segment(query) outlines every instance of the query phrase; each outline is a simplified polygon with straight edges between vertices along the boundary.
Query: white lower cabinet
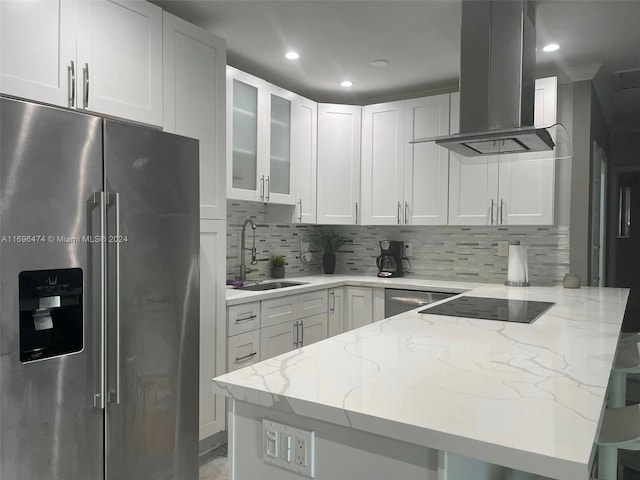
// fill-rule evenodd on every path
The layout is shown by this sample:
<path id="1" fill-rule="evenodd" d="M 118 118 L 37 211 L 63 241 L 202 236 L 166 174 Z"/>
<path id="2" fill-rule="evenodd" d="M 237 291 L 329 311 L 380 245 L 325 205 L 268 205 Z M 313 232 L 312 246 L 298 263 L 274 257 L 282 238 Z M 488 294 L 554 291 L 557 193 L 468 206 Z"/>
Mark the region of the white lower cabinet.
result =
<path id="1" fill-rule="evenodd" d="M 298 296 L 293 295 L 269 300 L 265 300 L 261 302 L 260 326 L 263 328 L 269 326 L 289 321 L 298 319 Z"/>
<path id="2" fill-rule="evenodd" d="M 233 336 L 228 339 L 228 371 L 230 372 L 247 366 L 260 361 L 261 349 L 261 345 L 260 330 L 254 330 Z"/>
<path id="3" fill-rule="evenodd" d="M 232 336 L 254 330 L 260 328 L 260 302 L 253 302 L 229 307 L 227 315 L 228 329 L 228 335 Z"/>
<path id="4" fill-rule="evenodd" d="M 211 394 L 211 379 L 225 372 L 225 351 L 224 347 L 226 335 L 225 306 L 225 274 L 226 224 L 225 220 L 200 220 L 200 358 L 199 381 L 199 436 L 201 440 L 225 429 L 225 400 L 223 396 Z"/>
<path id="5" fill-rule="evenodd" d="M 306 346 L 327 338 L 327 330 L 328 318 L 326 310 L 325 312 L 307 317 L 299 320 L 299 331 L 300 337 L 298 340 L 298 346 Z"/>
<path id="6" fill-rule="evenodd" d="M 345 289 L 346 330 L 350 330 L 372 323 L 373 317 L 373 295 L 372 288 L 368 287 L 362 287 L 346 286 Z"/>
<path id="7" fill-rule="evenodd" d="M 345 289 L 344 286 L 328 290 L 328 338 L 342 333 L 347 330 L 345 323 Z"/>
<path id="8" fill-rule="evenodd" d="M 227 370 L 231 371 L 287 352 L 327 338 L 327 329 L 328 293 L 326 289 L 297 295 L 289 295 L 272 299 L 236 305 L 227 308 L 228 347 Z"/>
<path id="9" fill-rule="evenodd" d="M 297 338 L 299 334 L 298 321 L 296 320 L 260 328 L 260 339 L 261 361 L 290 351 L 296 348 Z"/>

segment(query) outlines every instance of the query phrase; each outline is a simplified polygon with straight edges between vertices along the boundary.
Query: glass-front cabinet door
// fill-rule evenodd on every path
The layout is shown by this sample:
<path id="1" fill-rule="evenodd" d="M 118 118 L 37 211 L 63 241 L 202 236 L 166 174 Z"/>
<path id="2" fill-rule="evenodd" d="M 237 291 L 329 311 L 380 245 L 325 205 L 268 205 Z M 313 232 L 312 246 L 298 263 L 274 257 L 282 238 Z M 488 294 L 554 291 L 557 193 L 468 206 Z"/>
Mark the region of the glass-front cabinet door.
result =
<path id="1" fill-rule="evenodd" d="M 270 133 L 269 138 L 270 142 L 269 149 L 269 169 L 266 182 L 266 201 L 283 204 L 294 204 L 295 202 L 292 190 L 291 132 L 291 108 L 293 95 L 285 91 L 280 91 L 276 93 L 272 91 L 269 95 L 270 115 L 269 121 Z"/>
<path id="2" fill-rule="evenodd" d="M 291 102 L 293 94 L 270 84 L 258 78 L 227 66 L 227 176 L 227 198 L 285 204 L 293 204 L 295 200 L 292 190 L 291 133 Z"/>

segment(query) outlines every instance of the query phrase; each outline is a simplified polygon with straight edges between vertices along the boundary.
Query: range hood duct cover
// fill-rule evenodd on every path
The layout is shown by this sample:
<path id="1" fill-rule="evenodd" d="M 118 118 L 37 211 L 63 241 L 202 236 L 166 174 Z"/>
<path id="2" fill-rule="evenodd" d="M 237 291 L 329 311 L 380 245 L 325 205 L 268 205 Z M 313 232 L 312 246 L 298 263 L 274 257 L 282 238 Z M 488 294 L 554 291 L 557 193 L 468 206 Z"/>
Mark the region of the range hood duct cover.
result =
<path id="1" fill-rule="evenodd" d="M 535 6 L 528 0 L 495 1 L 479 0 L 462 0 L 461 40 L 460 99 L 460 134 L 436 139 L 436 143 L 466 156 L 470 156 L 552 150 L 555 144 L 546 129 L 534 128 L 535 63 L 536 55 Z"/>

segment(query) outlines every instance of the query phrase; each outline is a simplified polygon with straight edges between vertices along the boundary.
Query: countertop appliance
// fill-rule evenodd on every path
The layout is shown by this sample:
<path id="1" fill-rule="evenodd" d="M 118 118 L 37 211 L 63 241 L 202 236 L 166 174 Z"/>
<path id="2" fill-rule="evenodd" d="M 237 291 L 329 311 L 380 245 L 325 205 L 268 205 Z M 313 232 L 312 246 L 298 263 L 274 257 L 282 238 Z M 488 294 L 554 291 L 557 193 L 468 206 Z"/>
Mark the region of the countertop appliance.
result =
<path id="1" fill-rule="evenodd" d="M 404 251 L 404 242 L 398 241 L 381 240 L 379 243 L 380 244 L 381 254 L 376 259 L 376 264 L 379 270 L 377 277 L 401 277 L 404 273 L 403 263 Z"/>
<path id="2" fill-rule="evenodd" d="M 199 245 L 198 141 L 94 116 L 0 97 L 0 405 L 0 478 L 8 480 L 125 480 L 129 479 L 192 480 L 198 479 Z"/>
<path id="3" fill-rule="evenodd" d="M 460 317 L 501 321 L 519 323 L 531 323 L 553 306 L 556 303 L 548 302 L 482 297 L 462 296 L 441 304 L 422 310 L 419 313 Z"/>
<path id="4" fill-rule="evenodd" d="M 385 318 L 386 318 L 436 302 L 458 294 L 453 293 L 448 293 L 425 291 L 419 291 L 399 289 L 385 289 Z"/>

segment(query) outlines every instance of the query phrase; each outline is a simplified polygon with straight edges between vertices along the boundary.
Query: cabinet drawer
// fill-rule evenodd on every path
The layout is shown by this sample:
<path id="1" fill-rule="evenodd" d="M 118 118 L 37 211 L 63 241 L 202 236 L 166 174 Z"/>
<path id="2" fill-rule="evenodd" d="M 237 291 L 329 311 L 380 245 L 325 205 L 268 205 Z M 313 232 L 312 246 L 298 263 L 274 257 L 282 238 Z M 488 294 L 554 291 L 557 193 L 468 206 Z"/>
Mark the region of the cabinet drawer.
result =
<path id="1" fill-rule="evenodd" d="M 266 300 L 261 302 L 261 327 L 264 327 L 278 324 L 289 321 L 298 319 L 298 295 L 292 295 L 271 300 Z"/>
<path id="2" fill-rule="evenodd" d="M 227 336 L 232 336 L 257 329 L 260 327 L 260 303 L 257 302 L 231 306 L 227 309 L 228 331 Z"/>
<path id="3" fill-rule="evenodd" d="M 252 330 L 254 331 L 244 333 L 228 338 L 228 350 L 227 371 L 230 372 L 258 362 L 260 359 L 260 330 Z"/>
<path id="4" fill-rule="evenodd" d="M 328 290 L 322 290 L 299 295 L 298 296 L 298 318 L 304 318 L 309 316 L 327 312 L 328 308 L 327 306 L 328 300 Z"/>

